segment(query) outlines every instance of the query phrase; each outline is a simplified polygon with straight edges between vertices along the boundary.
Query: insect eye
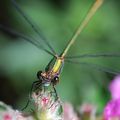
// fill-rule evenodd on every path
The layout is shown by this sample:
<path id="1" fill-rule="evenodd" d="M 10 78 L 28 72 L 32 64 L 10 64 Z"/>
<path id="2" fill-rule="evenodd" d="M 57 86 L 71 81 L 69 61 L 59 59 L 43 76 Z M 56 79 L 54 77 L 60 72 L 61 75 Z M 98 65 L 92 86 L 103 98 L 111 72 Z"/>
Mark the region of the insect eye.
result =
<path id="1" fill-rule="evenodd" d="M 37 78 L 39 79 L 41 75 L 42 71 L 38 71 L 37 74 Z"/>
<path id="2" fill-rule="evenodd" d="M 53 84 L 56 85 L 59 81 L 59 77 L 57 76 L 55 76 L 53 80 Z"/>

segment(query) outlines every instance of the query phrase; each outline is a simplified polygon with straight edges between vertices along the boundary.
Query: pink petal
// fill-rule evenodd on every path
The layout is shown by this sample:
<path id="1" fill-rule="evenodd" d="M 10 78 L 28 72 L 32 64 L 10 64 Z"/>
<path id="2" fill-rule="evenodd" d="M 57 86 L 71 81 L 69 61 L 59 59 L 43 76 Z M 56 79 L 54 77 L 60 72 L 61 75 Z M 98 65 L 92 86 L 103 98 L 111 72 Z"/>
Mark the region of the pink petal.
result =
<path id="1" fill-rule="evenodd" d="M 5 114 L 3 118 L 5 120 L 12 120 L 12 116 L 8 114 Z"/>
<path id="2" fill-rule="evenodd" d="M 118 75 L 118 77 L 117 75 L 111 83 L 110 82 L 109 89 L 111 93 L 112 99 L 119 99 L 120 97 L 120 75 Z"/>
<path id="3" fill-rule="evenodd" d="M 74 110 L 73 106 L 71 104 L 67 103 L 65 103 L 64 106 L 64 118 L 63 116 L 64 119 L 62 120 L 80 120 Z"/>
<path id="4" fill-rule="evenodd" d="M 109 120 L 111 118 L 116 118 L 116 117 L 120 118 L 120 99 L 116 99 L 118 100 L 112 100 L 109 102 L 108 103 L 105 108 L 104 111 L 104 116 L 105 120 Z"/>

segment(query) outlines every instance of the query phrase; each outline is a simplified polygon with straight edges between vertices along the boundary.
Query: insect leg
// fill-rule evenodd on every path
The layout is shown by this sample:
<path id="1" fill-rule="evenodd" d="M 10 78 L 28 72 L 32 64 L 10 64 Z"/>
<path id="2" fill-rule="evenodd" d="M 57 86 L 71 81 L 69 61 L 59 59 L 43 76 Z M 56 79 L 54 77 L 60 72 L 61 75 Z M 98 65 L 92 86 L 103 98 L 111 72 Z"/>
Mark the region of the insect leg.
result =
<path id="1" fill-rule="evenodd" d="M 53 89 L 56 96 L 55 102 L 56 101 L 58 100 L 58 95 L 54 85 L 53 84 Z"/>
<path id="2" fill-rule="evenodd" d="M 30 100 L 32 97 L 31 96 L 34 86 L 35 85 L 39 83 L 39 81 L 34 81 L 36 82 L 33 82 L 29 93 L 29 97 L 26 104 L 22 109 L 23 112 L 28 106 L 30 102 Z"/>

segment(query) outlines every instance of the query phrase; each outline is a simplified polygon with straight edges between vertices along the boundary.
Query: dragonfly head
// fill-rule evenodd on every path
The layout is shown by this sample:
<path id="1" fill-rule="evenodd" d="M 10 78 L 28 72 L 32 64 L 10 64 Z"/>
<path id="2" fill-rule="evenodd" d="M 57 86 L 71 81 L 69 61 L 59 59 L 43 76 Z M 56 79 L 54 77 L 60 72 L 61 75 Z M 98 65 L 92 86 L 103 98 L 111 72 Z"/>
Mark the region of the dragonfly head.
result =
<path id="1" fill-rule="evenodd" d="M 52 84 L 55 85 L 59 82 L 59 75 L 55 74 L 57 75 L 54 74 L 54 75 L 51 73 L 46 72 L 42 71 L 39 71 L 37 74 L 37 78 L 40 80 L 41 84 L 45 85 L 43 86 L 48 86 Z"/>
<path id="2" fill-rule="evenodd" d="M 64 60 L 60 58 L 53 58 L 49 63 L 46 68 L 45 71 L 39 71 L 37 74 L 37 76 L 41 83 L 42 84 L 45 86 L 48 86 L 52 84 L 52 85 L 56 85 L 59 81 L 59 77 L 64 63 Z"/>

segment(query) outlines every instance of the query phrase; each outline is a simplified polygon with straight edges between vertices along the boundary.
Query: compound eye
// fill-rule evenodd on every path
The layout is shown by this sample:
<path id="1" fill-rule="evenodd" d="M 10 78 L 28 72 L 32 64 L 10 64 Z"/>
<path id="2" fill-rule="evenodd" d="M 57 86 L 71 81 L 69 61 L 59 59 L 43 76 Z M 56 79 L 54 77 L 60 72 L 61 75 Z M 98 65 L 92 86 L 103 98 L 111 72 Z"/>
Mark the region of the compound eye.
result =
<path id="1" fill-rule="evenodd" d="M 37 77 L 39 80 L 42 72 L 43 71 L 38 71 L 37 73 Z"/>
<path id="2" fill-rule="evenodd" d="M 59 81 L 59 77 L 57 76 L 55 76 L 53 80 L 53 84 L 56 85 Z"/>

